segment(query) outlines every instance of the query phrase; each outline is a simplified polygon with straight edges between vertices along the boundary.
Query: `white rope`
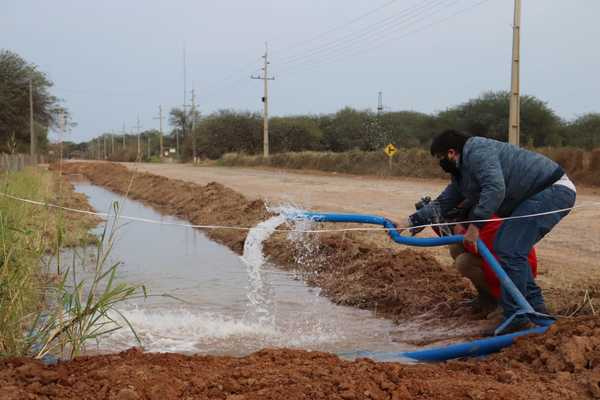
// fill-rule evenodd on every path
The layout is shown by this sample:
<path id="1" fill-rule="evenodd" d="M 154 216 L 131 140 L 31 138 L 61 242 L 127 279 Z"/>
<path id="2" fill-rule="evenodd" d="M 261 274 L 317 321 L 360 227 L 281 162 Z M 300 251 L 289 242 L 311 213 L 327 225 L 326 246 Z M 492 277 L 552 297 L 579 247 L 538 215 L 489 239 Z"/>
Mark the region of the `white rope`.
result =
<path id="1" fill-rule="evenodd" d="M 519 216 L 512 216 L 508 217 L 451 222 L 427 224 L 416 226 L 411 226 L 410 229 L 417 229 L 431 227 L 477 223 L 502 221 L 516 219 L 531 218 L 565 212 L 583 208 L 600 208 L 600 202 L 590 202 L 567 208 L 545 212 Z M 118 215 L 117 218 L 135 222 L 140 222 L 159 225 L 176 226 L 189 228 L 206 229 L 222 229 L 244 231 L 255 230 L 259 230 L 262 228 L 251 227 L 220 225 L 213 225 L 191 224 L 172 222 L 168 222 L 132 216 Z M 50 203 L 17 197 L 9 194 L 0 192 L 2 196 L 25 203 L 77 213 L 96 216 L 107 219 L 115 214 L 84 210 L 66 207 Z M 275 229 L 276 232 L 320 233 L 337 232 L 362 231 L 389 231 L 393 229 L 374 227 L 372 228 L 364 227 L 358 228 L 320 229 L 302 230 L 279 228 Z"/>

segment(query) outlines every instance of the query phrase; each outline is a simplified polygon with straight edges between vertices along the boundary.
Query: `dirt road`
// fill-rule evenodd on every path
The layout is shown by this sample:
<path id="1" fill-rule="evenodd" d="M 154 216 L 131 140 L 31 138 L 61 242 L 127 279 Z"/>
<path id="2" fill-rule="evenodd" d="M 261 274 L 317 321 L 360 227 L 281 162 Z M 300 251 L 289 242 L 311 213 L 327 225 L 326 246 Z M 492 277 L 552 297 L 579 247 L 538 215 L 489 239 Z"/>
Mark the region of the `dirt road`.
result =
<path id="1" fill-rule="evenodd" d="M 187 164 L 127 164 L 128 168 L 200 184 L 216 181 L 252 199 L 260 198 L 274 204 L 287 203 L 313 210 L 378 214 L 394 219 L 398 219 L 411 213 L 414 208 L 413 204 L 423 195 L 435 196 L 445 186 L 445 180 L 403 179 L 385 179 L 373 177 L 341 175 L 315 172 L 311 174 L 282 170 L 245 168 L 194 166 Z M 599 203 L 594 207 L 584 208 L 574 211 L 549 235 L 539 245 L 541 284 L 547 288 L 591 288 L 597 290 L 600 285 L 600 216 L 600 189 L 579 188 L 577 205 Z M 443 260 L 449 261 L 444 249 L 430 250 Z"/>

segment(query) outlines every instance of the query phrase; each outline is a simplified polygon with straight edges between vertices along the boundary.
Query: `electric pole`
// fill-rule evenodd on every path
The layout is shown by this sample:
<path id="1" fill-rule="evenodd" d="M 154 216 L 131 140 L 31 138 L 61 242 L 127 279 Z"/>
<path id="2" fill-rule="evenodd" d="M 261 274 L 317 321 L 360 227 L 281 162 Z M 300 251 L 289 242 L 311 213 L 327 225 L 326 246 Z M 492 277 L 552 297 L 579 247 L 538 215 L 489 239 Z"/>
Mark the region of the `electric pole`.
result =
<path id="1" fill-rule="evenodd" d="M 106 160 L 107 156 L 107 143 L 106 134 L 103 134 L 103 159 Z"/>
<path id="2" fill-rule="evenodd" d="M 159 116 L 154 118 L 159 120 L 159 139 L 160 155 L 161 160 L 164 154 L 163 141 L 163 120 L 162 105 L 159 105 Z"/>
<path id="3" fill-rule="evenodd" d="M 515 0 L 514 11 L 513 38 L 512 63 L 511 78 L 511 92 L 510 105 L 509 128 L 509 143 L 519 146 L 520 142 L 520 34 L 521 12 L 521 0 Z"/>
<path id="4" fill-rule="evenodd" d="M 263 80 L 264 86 L 264 94 L 262 98 L 264 110 L 263 111 L 264 124 L 263 133 L 263 157 L 269 157 L 269 144 L 268 121 L 268 81 L 276 79 L 273 77 L 268 77 L 268 67 L 269 63 L 268 58 L 268 47 L 266 42 L 265 44 L 265 53 L 263 57 L 264 59 L 263 76 L 251 76 L 251 79 L 258 79 Z"/>
<path id="5" fill-rule="evenodd" d="M 148 160 L 150 160 L 151 154 L 151 137 L 149 134 L 147 139 L 148 153 Z"/>
<path id="6" fill-rule="evenodd" d="M 29 81 L 29 95 L 30 117 L 30 155 L 33 163 L 37 165 L 36 152 L 36 142 L 34 125 L 33 108 L 33 89 L 32 78 Z"/>
<path id="7" fill-rule="evenodd" d="M 195 127 L 196 118 L 195 103 L 195 93 L 194 89 L 192 89 L 191 94 L 191 114 L 192 122 L 191 120 L 192 125 L 191 130 L 192 139 L 193 161 L 194 165 L 197 161 L 196 136 Z"/>
<path id="8" fill-rule="evenodd" d="M 186 131 L 187 117 L 186 113 L 187 103 L 187 78 L 186 55 L 186 51 L 185 44 L 184 42 L 183 53 L 183 95 L 182 118 L 182 136 L 185 141 Z M 176 130 L 176 153 L 179 158 L 180 155 L 179 133 Z"/>
<path id="9" fill-rule="evenodd" d="M 111 131 L 111 156 L 115 155 L 114 154 L 115 149 L 114 140 L 114 135 L 115 137 L 114 131 Z"/>
<path id="10" fill-rule="evenodd" d="M 137 158 L 140 159 L 142 155 L 141 146 L 141 128 L 139 115 L 138 113 L 137 120 L 136 130 L 137 136 Z"/>
<path id="11" fill-rule="evenodd" d="M 123 151 L 125 151 L 126 143 L 126 127 L 125 122 L 123 122 L 122 129 L 122 141 Z"/>
<path id="12" fill-rule="evenodd" d="M 383 111 L 382 93 L 380 90 L 378 93 L 378 101 L 377 114 L 380 115 Z"/>

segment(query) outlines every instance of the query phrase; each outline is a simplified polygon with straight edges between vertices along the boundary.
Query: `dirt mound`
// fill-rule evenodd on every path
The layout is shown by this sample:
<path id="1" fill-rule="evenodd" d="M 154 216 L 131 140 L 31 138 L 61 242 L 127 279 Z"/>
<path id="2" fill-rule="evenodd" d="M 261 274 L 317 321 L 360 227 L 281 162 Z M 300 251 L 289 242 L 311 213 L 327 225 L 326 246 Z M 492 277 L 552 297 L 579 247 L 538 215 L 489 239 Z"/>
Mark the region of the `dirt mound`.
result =
<path id="1" fill-rule="evenodd" d="M 310 262 L 306 262 L 305 248 L 289 240 L 287 234 L 281 233 L 272 236 L 265 246 L 265 253 L 275 262 L 285 268 L 300 270 L 306 274 L 306 281 L 322 288 L 324 294 L 337 303 L 373 310 L 380 314 L 397 320 L 421 314 L 427 310 L 442 318 L 452 317 L 448 310 L 457 310 L 459 302 L 472 294 L 466 281 L 460 278 L 454 270 L 445 268 L 431 256 L 417 251 L 379 247 L 358 234 L 324 234 L 313 238 L 315 247 Z M 253 227 L 270 216 L 262 201 L 250 201 L 240 194 L 218 183 L 210 183 L 204 186 L 145 173 L 135 172 L 115 163 L 64 163 L 62 169 L 64 174 L 82 174 L 93 183 L 140 201 L 166 214 L 177 216 L 194 224 Z M 247 231 L 222 229 L 204 231 L 210 238 L 227 246 L 237 253 L 242 253 Z M 380 240 L 389 240 L 385 235 L 381 234 Z"/>
<path id="2" fill-rule="evenodd" d="M 557 374 L 541 371 L 524 364 L 505 365 L 497 361 L 474 361 L 427 365 L 405 365 L 393 363 L 378 363 L 365 359 L 349 362 L 327 353 L 282 349 L 278 350 L 268 349 L 242 358 L 203 356 L 187 356 L 176 354 L 149 354 L 133 349 L 119 354 L 87 357 L 83 357 L 53 366 L 46 366 L 30 359 L 12 359 L 0 361 L 0 398 L 7 399 L 47 398 L 74 399 L 215 399 L 243 400 L 262 399 L 418 399 L 525 399 L 529 400 L 576 399 L 595 398 L 589 385 L 582 385 L 575 379 L 559 378 Z"/>
<path id="3" fill-rule="evenodd" d="M 573 320 L 565 319 L 559 324 L 552 326 L 545 335 L 532 337 L 519 340 L 516 345 L 506 350 L 502 356 L 506 359 L 516 360 L 523 363 L 529 364 L 535 368 L 550 372 L 566 372 L 573 373 L 588 370 L 596 370 L 600 373 L 600 319 L 596 317 L 585 317 Z"/>

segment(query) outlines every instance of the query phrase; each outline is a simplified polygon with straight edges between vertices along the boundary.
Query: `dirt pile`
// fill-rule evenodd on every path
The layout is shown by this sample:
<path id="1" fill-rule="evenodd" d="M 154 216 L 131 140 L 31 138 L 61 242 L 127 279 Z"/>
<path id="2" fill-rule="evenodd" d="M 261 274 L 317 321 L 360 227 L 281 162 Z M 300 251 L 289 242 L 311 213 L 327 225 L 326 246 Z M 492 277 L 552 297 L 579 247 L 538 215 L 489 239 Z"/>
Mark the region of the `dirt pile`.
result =
<path id="1" fill-rule="evenodd" d="M 579 348 L 585 352 L 566 356 L 588 360 L 582 364 L 576 360 L 577 365 L 585 369 L 593 365 L 590 373 L 583 373 L 566 362 L 556 371 L 535 364 L 538 358 L 530 359 L 532 347 L 558 343 L 554 350 L 545 349 L 545 353 L 571 353 L 569 333 L 577 331 L 577 326 L 600 327 L 598 319 L 583 321 L 572 321 L 572 325 L 564 323 L 545 336 L 523 340 L 511 349 L 492 358 L 435 364 L 407 365 L 392 363 L 378 363 L 368 360 L 344 361 L 330 354 L 297 350 L 267 349 L 245 357 L 186 356 L 177 354 L 150 354 L 134 349 L 118 354 L 78 358 L 51 367 L 29 359 L 0 360 L 0 397 L 4 399 L 54 398 L 69 399 L 206 399 L 242 400 L 263 399 L 384 399 L 389 400 L 418 399 L 510 399 L 545 400 L 588 399 L 599 398 L 597 374 L 597 345 L 592 345 L 592 335 L 586 336 L 589 343 Z"/>
<path id="2" fill-rule="evenodd" d="M 285 268 L 300 269 L 305 272 L 307 281 L 322 288 L 324 294 L 337 303 L 374 310 L 380 314 L 397 320 L 421 314 L 425 311 L 431 312 L 441 318 L 451 317 L 449 310 L 459 309 L 459 302 L 472 294 L 467 283 L 452 269 L 444 267 L 431 256 L 416 251 L 378 247 L 358 234 L 325 234 L 315 238 L 316 251 L 310 255 L 312 262 L 302 262 L 305 250 L 287 239 L 287 234 L 281 233 L 273 236 L 265 245 L 265 252 L 272 260 Z M 262 201 L 250 201 L 240 194 L 217 183 L 199 185 L 146 173 L 134 172 L 121 165 L 110 163 L 67 163 L 62 166 L 64 174 L 82 174 L 93 183 L 140 201 L 166 214 L 177 216 L 194 224 L 252 227 L 270 216 Z M 242 252 L 247 231 L 222 229 L 204 231 L 210 238 L 227 246 L 237 253 Z M 382 234 L 380 240 L 389 240 Z"/>

